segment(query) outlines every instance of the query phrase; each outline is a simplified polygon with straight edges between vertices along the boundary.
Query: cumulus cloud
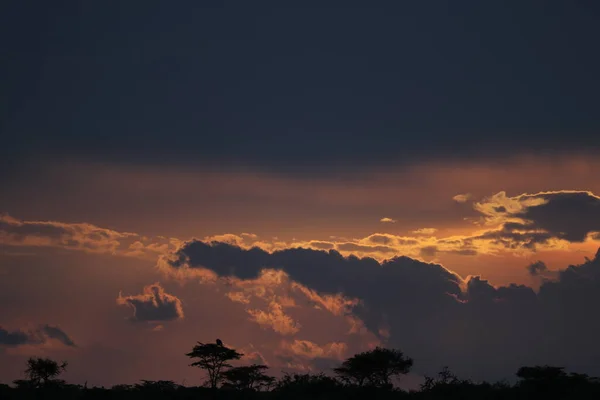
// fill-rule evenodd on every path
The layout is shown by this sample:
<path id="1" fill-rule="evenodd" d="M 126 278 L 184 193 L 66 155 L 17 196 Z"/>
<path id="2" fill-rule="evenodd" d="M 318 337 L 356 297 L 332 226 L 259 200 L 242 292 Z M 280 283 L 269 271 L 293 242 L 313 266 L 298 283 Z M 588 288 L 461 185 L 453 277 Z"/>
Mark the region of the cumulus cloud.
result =
<path id="1" fill-rule="evenodd" d="M 54 339 L 65 346 L 74 347 L 75 345 L 74 341 L 61 329 L 55 326 L 47 325 L 41 325 L 36 328 L 27 330 L 19 329 L 10 331 L 1 327 L 0 328 L 0 346 L 16 347 L 22 345 L 39 345 L 44 344 Z"/>
<path id="2" fill-rule="evenodd" d="M 382 263 L 370 258 L 345 257 L 335 251 L 319 251 L 299 248 L 277 251 L 270 253 L 256 248 L 247 250 L 229 244 L 189 241 L 167 261 L 168 268 L 179 270 L 209 269 L 220 276 L 252 281 L 258 279 L 265 269 L 283 271 L 288 278 L 322 296 L 330 296 L 331 309 L 338 309 L 340 296 L 361 301 L 351 301 L 345 304 L 345 312 L 352 310 L 353 315 L 362 321 L 373 332 L 378 332 L 383 322 L 383 313 L 391 311 L 404 314 L 404 318 L 408 318 L 426 310 L 434 314 L 441 314 L 456 301 L 451 294 L 460 295 L 461 278 L 439 265 L 422 263 L 406 257 L 399 257 Z M 421 306 L 419 310 L 411 305 L 417 303 Z"/>
<path id="3" fill-rule="evenodd" d="M 160 322 L 176 320 L 184 318 L 184 314 L 181 300 L 173 295 L 166 293 L 159 283 L 155 283 L 144 287 L 142 294 L 137 295 L 123 296 L 120 292 L 116 304 L 129 306 L 132 310 L 134 314 L 129 319 L 133 321 Z"/>
<path id="4" fill-rule="evenodd" d="M 242 282 L 255 280 L 267 271 L 276 271 L 319 297 L 329 296 L 337 309 L 334 297 L 358 300 L 342 306 L 343 312 L 355 318 L 388 345 L 399 347 L 412 357 L 423 361 L 417 372 L 430 373 L 449 363 L 460 373 L 483 379 L 494 379 L 510 376 L 520 366 L 527 363 L 551 363 L 600 372 L 593 362 L 600 354 L 596 339 L 600 332 L 600 324 L 590 314 L 590 305 L 600 303 L 600 254 L 580 265 L 570 267 L 558 273 L 556 279 L 543 281 L 538 293 L 528 286 L 514 285 L 496 287 L 482 277 L 471 276 L 464 279 L 437 264 L 425 263 L 403 256 L 380 262 L 370 258 L 345 257 L 336 251 L 321 251 L 299 248 L 269 252 L 259 249 L 244 249 L 228 244 L 189 241 L 167 260 L 167 267 L 174 270 L 192 270 L 205 268 L 225 279 L 236 279 Z M 298 338 L 287 343 L 289 365 L 299 364 L 298 357 L 320 352 Z M 542 265 L 529 268 L 539 274 L 546 270 Z M 545 349 L 549 347 L 562 349 L 550 355 Z M 430 249 L 429 254 L 435 254 L 436 249 Z"/>
<path id="5" fill-rule="evenodd" d="M 280 250 L 270 253 L 258 248 L 246 249 L 223 243 L 209 243 L 193 240 L 184 244 L 167 262 L 174 269 L 189 268 L 206 268 L 222 276 L 230 276 L 242 279 L 256 279 L 264 268 L 284 271 L 292 280 L 321 292 L 332 294 L 343 293 L 351 297 L 361 297 L 366 287 L 375 287 L 392 282 L 406 287 L 412 294 L 416 290 L 408 287 L 408 281 L 416 269 L 420 275 L 435 281 L 435 277 L 441 276 L 448 281 L 443 285 L 448 291 L 453 292 L 453 284 L 460 282 L 460 278 L 441 266 L 432 264 L 424 264 L 406 257 L 397 257 L 382 263 L 370 258 L 344 257 L 336 251 L 319 251 L 301 248 Z M 416 264 L 425 266 L 420 269 L 412 267 Z"/>
<path id="6" fill-rule="evenodd" d="M 396 223 L 397 221 L 393 219 L 388 217 L 383 217 L 385 218 L 380 219 L 380 222 L 387 223 Z"/>

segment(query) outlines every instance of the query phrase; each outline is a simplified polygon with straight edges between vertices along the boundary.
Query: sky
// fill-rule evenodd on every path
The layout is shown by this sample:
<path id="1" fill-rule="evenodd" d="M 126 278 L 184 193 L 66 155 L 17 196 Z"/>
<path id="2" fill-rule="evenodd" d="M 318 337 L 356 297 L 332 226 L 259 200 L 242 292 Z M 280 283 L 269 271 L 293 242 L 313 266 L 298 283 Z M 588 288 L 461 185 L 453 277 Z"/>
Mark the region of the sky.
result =
<path id="1" fill-rule="evenodd" d="M 594 50 L 600 33 L 600 5 L 592 1 L 428 2 L 290 1 L 136 2 L 6 1 L 0 7 L 0 202 L 0 383 L 21 378 L 27 356 L 40 356 L 69 360 L 68 382 L 104 385 L 162 379 L 195 386 L 203 377 L 184 355 L 198 342 L 213 342 L 217 337 L 246 355 L 239 363 L 267 363 L 272 373 L 329 371 L 350 355 L 379 346 L 398 348 L 415 361 L 409 384 L 448 365 L 459 377 L 490 380 L 511 379 L 521 365 L 554 364 L 576 372 L 600 375 L 600 324 L 594 314 L 600 303 L 600 122 L 598 118 L 600 54 Z"/>

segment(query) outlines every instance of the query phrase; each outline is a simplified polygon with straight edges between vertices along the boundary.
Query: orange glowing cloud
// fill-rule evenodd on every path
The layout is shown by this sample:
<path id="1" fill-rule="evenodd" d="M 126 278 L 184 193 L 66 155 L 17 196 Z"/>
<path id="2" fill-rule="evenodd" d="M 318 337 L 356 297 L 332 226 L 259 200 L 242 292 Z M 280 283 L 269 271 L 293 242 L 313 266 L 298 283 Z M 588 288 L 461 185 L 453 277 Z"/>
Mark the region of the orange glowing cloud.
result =
<path id="1" fill-rule="evenodd" d="M 277 301 L 271 301 L 267 311 L 256 309 L 248 309 L 247 311 L 250 315 L 253 321 L 264 327 L 269 327 L 274 330 L 274 331 L 283 335 L 292 335 L 296 333 L 300 330 L 301 326 L 298 322 L 295 321 L 283 311 L 283 305 L 276 302 Z"/>

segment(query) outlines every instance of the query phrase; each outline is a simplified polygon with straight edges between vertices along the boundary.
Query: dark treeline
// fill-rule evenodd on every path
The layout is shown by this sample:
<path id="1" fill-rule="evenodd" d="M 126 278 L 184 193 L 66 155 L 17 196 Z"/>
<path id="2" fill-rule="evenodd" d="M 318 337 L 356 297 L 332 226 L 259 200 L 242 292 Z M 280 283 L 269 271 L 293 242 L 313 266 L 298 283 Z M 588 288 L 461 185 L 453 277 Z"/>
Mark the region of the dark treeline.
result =
<path id="1" fill-rule="evenodd" d="M 521 367 L 516 373 L 518 380 L 515 384 L 476 382 L 457 378 L 446 366 L 434 377 L 427 377 L 418 391 L 405 391 L 396 387 L 402 376 L 410 372 L 414 361 L 399 350 L 378 347 L 372 350 L 354 355 L 332 370 L 332 374 L 287 374 L 279 379 L 270 376 L 266 365 L 258 364 L 235 366 L 231 362 L 241 359 L 244 355 L 218 341 L 214 343 L 199 343 L 186 355 L 192 359 L 191 366 L 199 368 L 205 372 L 205 385 L 198 387 L 186 387 L 170 381 L 153 381 L 143 380 L 133 385 L 120 384 L 109 388 L 101 388 L 70 384 L 59 378 L 69 365 L 65 362 L 60 363 L 48 358 L 30 358 L 24 371 L 25 379 L 14 381 L 12 386 L 0 384 L 0 399 L 195 399 L 199 398 L 222 399 L 360 399 L 365 398 L 392 399 L 600 399 L 600 379 L 581 374 L 567 373 L 562 367 L 546 366 Z"/>

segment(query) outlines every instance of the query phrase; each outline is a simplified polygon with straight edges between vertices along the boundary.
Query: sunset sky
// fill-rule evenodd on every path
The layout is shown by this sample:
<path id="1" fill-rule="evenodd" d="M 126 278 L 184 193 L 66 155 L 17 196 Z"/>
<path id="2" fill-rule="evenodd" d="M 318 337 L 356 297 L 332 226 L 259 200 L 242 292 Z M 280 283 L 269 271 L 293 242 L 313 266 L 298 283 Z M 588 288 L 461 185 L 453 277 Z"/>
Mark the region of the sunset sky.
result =
<path id="1" fill-rule="evenodd" d="M 240 363 L 265 363 L 276 376 L 285 371 L 328 371 L 350 355 L 379 346 L 398 348 L 415 360 L 410 383 L 447 365 L 462 378 L 510 380 L 520 365 L 555 364 L 576 372 L 600 375 L 600 321 L 597 316 L 600 299 L 600 53 L 595 50 L 600 36 L 600 5 L 592 1 L 431 1 L 414 2 L 296 1 L 227 2 L 7 1 L 0 6 L 0 250 L 0 384 L 21 378 L 26 358 L 39 355 L 69 361 L 68 382 L 107 386 L 147 379 L 166 379 L 189 385 L 201 384 L 202 375 L 185 356 L 197 341 L 213 342 L 217 337 L 246 355 Z"/>

